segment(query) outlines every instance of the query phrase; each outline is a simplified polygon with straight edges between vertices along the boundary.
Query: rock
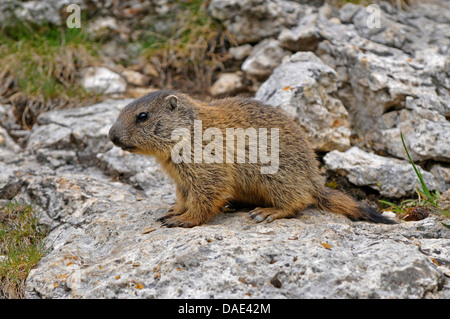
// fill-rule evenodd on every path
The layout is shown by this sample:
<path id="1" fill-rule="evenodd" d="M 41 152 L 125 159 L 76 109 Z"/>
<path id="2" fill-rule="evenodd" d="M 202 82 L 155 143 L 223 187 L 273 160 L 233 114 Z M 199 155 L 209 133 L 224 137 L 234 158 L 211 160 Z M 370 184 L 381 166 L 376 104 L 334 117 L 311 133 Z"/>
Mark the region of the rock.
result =
<path id="1" fill-rule="evenodd" d="M 345 3 L 339 10 L 339 19 L 344 23 L 351 23 L 353 19 L 353 18 L 358 11 L 364 8 L 363 6 L 354 4 L 352 3 Z"/>
<path id="2" fill-rule="evenodd" d="M 402 48 L 406 40 L 406 32 L 413 28 L 401 24 L 386 16 L 386 13 L 380 9 L 380 13 L 377 16 L 379 17 L 378 26 L 374 23 L 369 23 L 373 20 L 372 16 L 376 13 L 367 9 L 363 10 L 358 10 L 353 17 L 352 20 L 359 35 L 372 41 L 396 48 Z"/>
<path id="3" fill-rule="evenodd" d="M 450 190 L 450 169 L 449 165 L 443 166 L 445 165 L 435 164 L 431 167 L 430 171 L 435 177 L 439 184 L 438 190 Z"/>
<path id="4" fill-rule="evenodd" d="M 61 20 L 58 12 L 55 7 L 46 1 L 28 1 L 22 3 L 20 7 L 15 10 L 14 11 L 15 16 L 20 19 L 29 22 L 40 24 L 48 22 L 57 25 L 61 25 Z"/>
<path id="5" fill-rule="evenodd" d="M 125 47 L 119 43 L 119 41 L 113 39 L 103 43 L 100 49 L 100 54 L 105 57 L 109 60 L 110 65 L 119 64 L 123 63 L 123 61 L 127 61 L 131 59 L 132 59 L 132 55 L 128 47 Z"/>
<path id="6" fill-rule="evenodd" d="M 397 48 L 413 56 L 415 51 L 423 49 L 425 47 L 436 47 L 443 53 L 448 50 L 450 42 L 449 39 L 440 37 L 439 34 L 445 34 L 450 32 L 450 25 L 447 17 L 449 9 L 447 5 L 442 1 L 432 1 L 426 4 L 417 2 L 408 10 L 398 10 L 392 6 L 387 2 L 380 3 L 379 5 L 365 8 L 364 7 L 348 3 L 339 10 L 339 17 L 343 23 L 352 23 L 360 36 L 375 42 L 391 47 Z"/>
<path id="7" fill-rule="evenodd" d="M 127 82 L 130 84 L 137 86 L 147 86 L 150 80 L 148 77 L 138 72 L 131 70 L 126 70 L 122 72 L 122 76 L 124 76 Z"/>
<path id="8" fill-rule="evenodd" d="M 222 73 L 210 89 L 210 93 L 214 96 L 225 95 L 230 95 L 234 94 L 238 92 L 244 88 L 243 77 L 243 72 L 237 72 L 235 73 Z"/>
<path id="9" fill-rule="evenodd" d="M 250 44 L 246 44 L 239 46 L 235 47 L 231 47 L 229 50 L 230 54 L 232 55 L 234 59 L 239 60 L 243 60 L 248 57 L 251 53 L 253 48 Z"/>
<path id="10" fill-rule="evenodd" d="M 447 145 L 449 127 L 448 116 L 449 95 L 441 88 L 447 86 L 448 58 L 431 48 L 417 54 L 417 58 L 412 58 L 403 51 L 367 40 L 359 36 L 353 25 L 335 25 L 323 20 L 317 20 L 321 36 L 327 39 L 319 44 L 318 54 L 327 64 L 336 69 L 339 75 L 340 85 L 336 95 L 348 109 L 352 124 L 375 150 L 384 152 L 407 160 L 400 138 L 400 130 L 404 133 L 406 144 L 414 160 L 434 159 L 440 161 L 449 161 L 449 149 Z M 429 52 L 430 58 L 428 63 L 424 57 L 425 52 Z"/>
<path id="11" fill-rule="evenodd" d="M 316 210 L 306 210 L 294 218 L 259 224 L 253 221 L 245 210 L 230 214 L 220 214 L 204 225 L 190 229 L 162 227 L 156 219 L 166 212 L 175 199 L 174 186 L 153 159 L 127 153 L 107 143 L 107 131 L 122 107 L 130 101 L 108 101 L 84 108 L 51 111 L 41 115 L 31 134 L 26 151 L 20 151 L 12 163 L 0 162 L 0 198 L 14 198 L 34 203 L 38 209 L 41 224 L 48 226 L 50 232 L 46 242 L 46 254 L 30 272 L 25 284 L 26 298 L 319 298 L 450 298 L 450 286 L 446 277 L 448 253 L 444 248 L 449 245 L 448 230 L 435 215 L 416 222 L 401 222 L 393 226 L 351 221 L 342 216 Z M 60 140 L 38 140 L 37 132 L 60 136 Z M 301 53 L 296 59 L 307 58 L 320 66 L 320 60 L 311 54 Z M 54 133 L 64 127 L 70 131 L 63 134 Z M 89 156 L 90 160 L 81 162 L 82 156 Z"/>
<path id="12" fill-rule="evenodd" d="M 280 41 L 280 46 L 287 49 L 295 52 L 298 51 L 314 51 L 317 47 L 319 40 L 319 33 L 316 24 L 318 16 L 317 14 L 311 14 L 303 17 L 297 26 L 291 29 L 283 29 L 277 39 Z"/>
<path id="13" fill-rule="evenodd" d="M 8 134 L 7 130 L 0 126 L 0 161 L 3 160 L 7 160 L 12 158 L 17 153 L 21 150 L 21 147 L 15 143 L 13 139 Z"/>
<path id="14" fill-rule="evenodd" d="M 41 148 L 66 148 L 70 147 L 71 143 L 71 138 L 72 130 L 68 127 L 61 126 L 57 124 L 50 123 L 50 124 L 43 126 L 35 126 L 32 131 L 30 135 L 28 143 L 27 148 L 31 150 L 37 150 Z"/>
<path id="15" fill-rule="evenodd" d="M 89 36 L 92 40 L 103 41 L 108 38 L 113 38 L 115 36 L 123 42 L 130 42 L 130 35 L 131 31 L 129 27 L 124 24 L 124 23 L 113 16 L 107 16 L 105 17 L 99 17 L 89 20 L 88 24 L 87 29 Z"/>
<path id="16" fill-rule="evenodd" d="M 450 91 L 450 56 L 439 53 L 438 48 L 426 48 L 426 49 L 415 50 L 415 63 L 412 65 L 421 70 L 423 74 L 431 77 L 437 85 L 437 90 L 440 86 Z M 450 105 L 447 105 L 445 111 L 445 115 L 450 115 Z"/>
<path id="17" fill-rule="evenodd" d="M 340 78 L 347 81 L 352 89 L 351 93 L 348 97 L 343 94 L 342 99 L 353 115 L 354 121 L 360 130 L 366 131 L 370 130 L 372 123 L 369 119 L 377 119 L 394 105 L 402 105 L 407 94 L 413 88 L 398 79 L 404 77 L 406 68 L 408 73 L 412 71 L 408 65 L 406 57 L 392 54 L 391 56 L 381 57 L 374 53 L 358 49 L 353 46 L 343 44 L 335 48 L 344 54 L 336 59 L 341 66 L 344 61 L 347 68 L 345 71 L 346 77 Z M 336 52 L 332 50 L 328 50 L 328 45 L 333 46 L 329 42 L 320 47 L 336 56 Z"/>
<path id="18" fill-rule="evenodd" d="M 406 146 L 414 162 L 429 159 L 433 159 L 448 162 L 450 162 L 450 148 L 448 144 L 450 137 L 450 122 L 443 116 L 437 112 L 419 107 L 415 107 L 411 110 L 404 110 L 388 112 L 379 119 L 379 131 L 373 131 L 367 135 L 368 140 L 372 141 L 373 148 L 377 150 L 383 150 L 397 157 L 407 159 L 407 155 L 401 142 L 400 132 L 404 133 L 403 134 Z M 406 103 L 409 105 L 409 98 Z"/>
<path id="19" fill-rule="evenodd" d="M 23 20 L 30 23 L 36 24 L 51 23 L 56 25 L 60 25 L 65 22 L 62 21 L 59 13 L 66 5 L 73 4 L 79 5 L 82 10 L 86 8 L 86 6 L 83 0 L 57 0 L 35 1 L 2 0 L 0 4 L 0 25 L 11 23 L 16 18 Z"/>
<path id="20" fill-rule="evenodd" d="M 126 90 L 127 85 L 125 80 L 118 74 L 104 67 L 90 67 L 84 70 L 82 78 L 81 83 L 85 90 L 90 92 L 92 91 L 101 94 L 124 93 Z"/>
<path id="21" fill-rule="evenodd" d="M 135 188 L 143 191 L 146 196 L 153 196 L 156 190 L 159 196 L 162 196 L 160 191 L 164 190 L 167 198 L 169 202 L 174 200 L 172 192 L 174 188 L 173 182 L 168 177 L 162 170 L 153 157 L 146 157 L 126 152 L 114 147 L 104 153 L 98 153 L 97 158 L 100 162 L 100 166 L 107 171 L 110 176 L 115 177 L 127 182 Z"/>
<path id="22" fill-rule="evenodd" d="M 435 114 L 437 116 L 442 119 L 439 121 L 433 121 L 426 118 L 422 118 L 416 117 L 399 125 L 401 130 L 403 131 L 408 140 L 408 147 L 415 156 L 414 158 L 419 160 L 428 159 L 432 159 L 450 162 L 450 149 L 448 141 L 450 140 L 450 122 L 446 120 L 443 116 Z"/>
<path id="23" fill-rule="evenodd" d="M 222 21 L 228 30 L 239 44 L 252 43 L 258 42 L 265 38 L 277 36 L 283 27 L 292 27 L 297 23 L 300 16 L 312 10 L 309 6 L 300 4 L 293 1 L 275 0 L 276 1 L 262 0 L 239 1 L 235 0 L 213 0 L 209 2 L 208 10 L 213 17 Z"/>
<path id="24" fill-rule="evenodd" d="M 61 167 L 64 167 L 70 165 L 74 165 L 78 164 L 78 157 L 76 152 L 72 150 L 56 150 L 44 148 L 42 149 L 36 149 L 36 160 L 40 163 L 46 164 L 55 170 Z"/>
<path id="25" fill-rule="evenodd" d="M 143 67 L 142 71 L 143 71 L 144 74 L 153 78 L 159 77 L 159 74 L 157 70 L 156 70 L 152 64 L 148 63 L 146 63 Z"/>
<path id="26" fill-rule="evenodd" d="M 8 22 L 14 15 L 14 10 L 20 7 L 20 2 L 17 0 L 5 0 L 0 2 L 0 26 Z"/>
<path id="27" fill-rule="evenodd" d="M 383 211 L 382 214 L 384 217 L 394 220 L 396 220 L 394 219 L 398 216 L 395 215 L 397 214 L 391 211 Z"/>
<path id="28" fill-rule="evenodd" d="M 326 5 L 324 0 L 296 0 L 296 2 L 303 4 L 308 4 L 306 5 L 317 7 L 321 7 L 322 5 Z"/>
<path id="29" fill-rule="evenodd" d="M 121 109 L 132 100 L 127 100 L 110 100 L 87 107 L 71 109 L 56 110 L 41 114 L 38 119 L 40 125 L 34 127 L 29 137 L 26 149 L 32 153 L 42 149 L 77 150 L 77 160 L 84 161 L 96 158 L 98 152 L 104 152 L 108 150 L 113 146 L 107 137 L 108 130 L 116 119 Z"/>
<path id="30" fill-rule="evenodd" d="M 389 198 L 399 198 L 411 196 L 416 193 L 416 187 L 420 187 L 417 176 L 411 164 L 407 161 L 384 157 L 363 151 L 357 147 L 353 147 L 345 152 L 333 151 L 325 155 L 324 159 L 325 163 L 329 169 L 347 177 L 350 182 L 358 186 L 368 186 L 378 191 L 383 196 Z M 430 190 L 438 189 L 439 185 L 437 181 L 433 175 L 419 167 L 425 183 Z"/>
<path id="31" fill-rule="evenodd" d="M 450 20 L 448 19 L 450 8 L 447 1 L 437 1 L 416 2 L 413 10 L 405 10 L 400 11 L 394 10 L 388 17 L 392 20 L 398 22 L 397 26 L 399 26 L 403 29 L 406 40 L 403 44 L 402 50 L 412 55 L 417 51 L 426 48 L 437 48 L 441 54 L 448 55 L 450 47 L 450 39 L 440 35 L 450 33 Z"/>
<path id="32" fill-rule="evenodd" d="M 449 257 L 444 248 L 449 241 L 445 227 L 435 218 L 391 226 L 354 223 L 338 216 L 308 211 L 300 217 L 263 224 L 256 224 L 244 213 L 220 215 L 209 224 L 188 230 L 162 228 L 154 221 L 166 208 L 148 200 L 134 201 L 130 194 L 125 194 L 124 199 L 100 198 L 86 202 L 77 214 L 86 220 L 75 227 L 68 223 L 53 230 L 49 238 L 53 245 L 37 267 L 31 271 L 26 283 L 26 298 L 245 298 L 353 298 L 448 298 L 449 288 L 442 289 L 446 280 L 442 270 L 437 269 L 430 256 L 438 256 L 444 260 Z M 414 243 L 427 248 L 427 254 L 422 253 Z M 143 229 L 154 228 L 152 232 L 143 234 Z"/>
<path id="33" fill-rule="evenodd" d="M 94 38 L 104 36 L 108 33 L 114 32 L 119 30 L 119 26 L 117 20 L 113 17 L 99 17 L 94 20 L 90 21 L 87 27 L 88 34 L 89 33 L 92 37 L 94 34 Z"/>
<path id="34" fill-rule="evenodd" d="M 251 54 L 243 63 L 241 67 L 244 72 L 249 76 L 258 79 L 267 79 L 275 68 L 280 64 L 284 56 L 290 55 L 290 52 L 281 48 L 279 41 L 272 39 L 267 39 L 262 41 L 254 47 Z"/>
<path id="35" fill-rule="evenodd" d="M 16 122 L 16 120 L 14 114 L 14 110 L 11 104 L 1 105 L 0 103 L 0 126 L 1 126 L 10 132 L 10 131 L 15 130 L 17 130 L 21 128 Z"/>
<path id="36" fill-rule="evenodd" d="M 348 114 L 343 104 L 332 96 L 337 90 L 336 77 L 336 72 L 325 64 L 311 52 L 298 52 L 287 59 L 276 69 L 267 81 L 262 84 L 256 95 L 256 99 L 275 107 L 279 107 L 298 122 L 307 132 L 315 149 L 323 151 L 329 151 L 335 149 L 344 150 L 350 147 L 350 142 L 349 138 L 351 133 L 348 120 Z"/>
<path id="37" fill-rule="evenodd" d="M 4 163 L 0 160 L 0 172 L 1 170 L 0 179 L 0 199 L 12 199 L 16 195 L 20 186 L 15 175 L 15 171 L 13 167 Z"/>

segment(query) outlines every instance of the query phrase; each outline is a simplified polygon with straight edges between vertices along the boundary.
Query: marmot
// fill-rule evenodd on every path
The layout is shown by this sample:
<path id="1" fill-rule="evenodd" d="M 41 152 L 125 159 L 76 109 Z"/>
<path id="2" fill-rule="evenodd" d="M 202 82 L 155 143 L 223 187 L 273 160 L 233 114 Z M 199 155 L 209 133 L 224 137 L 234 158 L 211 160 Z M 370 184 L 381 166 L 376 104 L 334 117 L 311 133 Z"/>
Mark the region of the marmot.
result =
<path id="1" fill-rule="evenodd" d="M 394 222 L 367 206 L 359 203 L 342 192 L 326 187 L 324 178 L 319 172 L 319 163 L 303 129 L 280 110 L 249 98 L 236 97 L 217 100 L 207 103 L 196 100 L 181 92 L 170 90 L 163 90 L 150 93 L 128 104 L 121 112 L 109 132 L 109 138 L 117 146 L 129 152 L 155 156 L 157 160 L 175 182 L 177 201 L 160 220 L 166 226 L 193 227 L 204 223 L 220 212 L 227 204 L 248 205 L 256 208 L 250 211 L 251 218 L 258 222 L 290 217 L 309 206 L 345 215 L 352 220 L 364 220 L 372 222 L 389 224 Z M 263 163 L 261 154 L 255 158 L 254 154 L 249 154 L 253 147 L 252 143 L 264 142 L 262 134 L 256 139 L 249 135 L 258 131 L 262 133 L 270 131 L 272 137 L 278 134 L 278 140 L 272 139 L 266 142 L 267 154 L 278 151 L 274 172 L 262 173 L 262 169 L 268 166 L 267 160 Z M 239 153 L 236 142 L 230 146 L 217 133 L 227 134 L 229 128 L 245 130 L 247 134 L 241 142 L 245 140 L 245 156 Z M 205 142 L 205 131 L 210 128 L 214 128 L 214 147 L 208 144 L 212 140 L 211 136 Z M 201 159 L 202 153 L 193 154 L 200 149 L 204 156 L 207 149 L 215 159 L 213 162 L 207 158 Z M 185 139 L 173 138 L 176 129 L 189 135 Z M 191 158 L 200 154 L 200 160 Z M 174 159 L 174 155 L 185 156 L 180 158 Z M 191 137 L 200 133 L 200 137 Z M 180 145 L 184 147 L 180 153 Z"/>

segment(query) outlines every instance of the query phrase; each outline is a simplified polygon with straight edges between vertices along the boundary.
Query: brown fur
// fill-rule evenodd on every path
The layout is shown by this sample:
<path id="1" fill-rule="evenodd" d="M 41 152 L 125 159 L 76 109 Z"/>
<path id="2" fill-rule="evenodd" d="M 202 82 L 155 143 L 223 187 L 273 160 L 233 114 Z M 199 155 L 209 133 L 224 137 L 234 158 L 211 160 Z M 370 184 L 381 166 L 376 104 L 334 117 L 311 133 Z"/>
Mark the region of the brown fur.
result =
<path id="1" fill-rule="evenodd" d="M 184 94 L 174 91 L 158 91 L 147 95 L 127 105 L 121 112 L 116 122 L 110 129 L 109 136 L 115 145 L 131 152 L 155 156 L 176 184 L 177 202 L 161 220 L 165 226 L 192 227 L 206 222 L 221 211 L 226 204 L 231 202 L 259 206 L 250 212 L 250 216 L 258 222 L 265 220 L 270 221 L 280 218 L 290 217 L 309 206 L 313 206 L 345 215 L 354 220 L 361 219 L 389 223 L 390 220 L 377 216 L 373 218 L 374 211 L 363 207 L 347 195 L 324 187 L 324 178 L 320 175 L 318 162 L 303 130 L 280 110 L 251 99 L 241 98 L 228 98 L 207 103 L 195 100 Z M 266 128 L 270 132 L 271 128 L 279 128 L 279 168 L 275 174 L 260 174 L 261 163 L 249 163 L 247 151 L 245 163 L 203 163 L 174 163 L 171 158 L 171 150 L 177 142 L 170 139 L 173 129 L 181 127 L 188 128 L 193 138 L 193 124 L 195 119 L 201 119 L 203 131 L 211 126 L 220 129 L 224 137 L 224 159 L 226 154 L 225 135 L 226 128 Z M 148 119 L 140 123 L 138 117 L 140 113 L 148 113 Z M 203 147 L 210 142 L 204 140 Z"/>

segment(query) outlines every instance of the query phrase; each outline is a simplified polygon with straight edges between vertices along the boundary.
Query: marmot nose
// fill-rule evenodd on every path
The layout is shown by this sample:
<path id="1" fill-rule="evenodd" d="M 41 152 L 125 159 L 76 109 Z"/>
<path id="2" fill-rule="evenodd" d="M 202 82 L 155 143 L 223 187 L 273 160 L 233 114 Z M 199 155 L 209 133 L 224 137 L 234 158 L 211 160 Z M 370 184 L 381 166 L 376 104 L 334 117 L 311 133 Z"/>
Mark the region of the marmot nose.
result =
<path id="1" fill-rule="evenodd" d="M 121 143 L 120 145 L 120 141 L 118 137 L 115 136 L 111 138 L 110 136 L 110 139 L 115 145 L 120 147 Z"/>
<path id="2" fill-rule="evenodd" d="M 111 141 L 117 146 L 121 145 L 120 144 L 120 140 L 115 131 L 114 126 L 112 126 L 109 131 L 108 136 Z"/>

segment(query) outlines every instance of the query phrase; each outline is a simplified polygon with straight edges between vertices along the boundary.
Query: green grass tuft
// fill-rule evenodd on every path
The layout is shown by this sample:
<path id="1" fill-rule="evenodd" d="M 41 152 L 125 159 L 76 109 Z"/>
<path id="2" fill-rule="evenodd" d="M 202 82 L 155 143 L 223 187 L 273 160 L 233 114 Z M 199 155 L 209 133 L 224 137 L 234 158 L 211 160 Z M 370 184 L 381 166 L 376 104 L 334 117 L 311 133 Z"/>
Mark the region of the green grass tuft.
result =
<path id="1" fill-rule="evenodd" d="M 45 252 L 44 241 L 47 232 L 39 226 L 39 222 L 34 207 L 28 204 L 15 201 L 11 201 L 5 206 L 0 208 L 0 298 L 23 298 L 25 281 L 30 271 L 37 263 L 41 259 Z"/>
<path id="2" fill-rule="evenodd" d="M 439 206 L 439 201 L 441 196 L 438 190 L 435 190 L 434 193 L 429 190 L 424 180 L 419 168 L 416 166 L 411 157 L 405 143 L 402 132 L 400 132 L 401 140 L 406 153 L 409 160 L 418 178 L 419 183 L 422 187 L 415 187 L 418 195 L 418 199 L 410 199 L 404 200 L 398 205 L 389 201 L 385 200 L 378 201 L 383 205 L 388 206 L 387 210 L 391 210 L 402 215 L 407 216 L 413 207 L 414 208 L 419 207 L 436 214 L 443 215 L 450 218 L 450 212 L 446 209 Z"/>
<path id="3" fill-rule="evenodd" d="M 10 103 L 15 106 L 15 114 L 19 122 L 26 128 L 34 123 L 39 114 L 50 109 L 70 105 L 78 105 L 84 101 L 96 98 L 94 94 L 86 92 L 79 83 L 79 74 L 82 69 L 95 63 L 98 59 L 97 55 L 98 45 L 90 40 L 83 29 L 59 27 L 48 24 L 38 25 L 31 25 L 23 21 L 15 20 L 14 22 L 0 29 L 0 94 L 3 98 L 1 103 Z"/>

